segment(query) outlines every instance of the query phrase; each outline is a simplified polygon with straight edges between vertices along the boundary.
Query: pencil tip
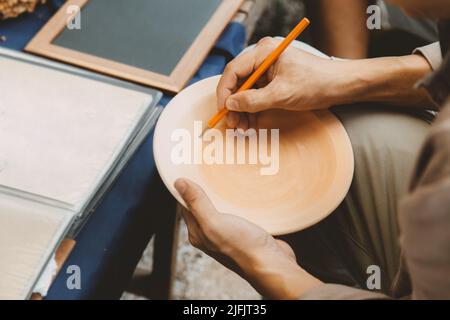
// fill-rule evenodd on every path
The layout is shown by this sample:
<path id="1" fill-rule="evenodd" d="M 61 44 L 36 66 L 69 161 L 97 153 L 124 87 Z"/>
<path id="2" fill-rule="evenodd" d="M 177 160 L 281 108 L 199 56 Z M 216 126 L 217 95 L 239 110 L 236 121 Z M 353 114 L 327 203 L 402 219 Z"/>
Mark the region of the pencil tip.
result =
<path id="1" fill-rule="evenodd" d="M 199 136 L 199 138 L 202 138 L 206 132 L 209 128 L 210 127 L 206 127 Z"/>

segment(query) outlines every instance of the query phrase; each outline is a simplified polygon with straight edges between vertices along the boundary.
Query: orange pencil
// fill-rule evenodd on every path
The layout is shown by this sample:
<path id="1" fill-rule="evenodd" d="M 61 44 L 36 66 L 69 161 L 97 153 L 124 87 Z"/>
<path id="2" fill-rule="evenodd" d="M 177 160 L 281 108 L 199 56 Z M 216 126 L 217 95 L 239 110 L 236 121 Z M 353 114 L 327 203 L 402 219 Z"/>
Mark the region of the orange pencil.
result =
<path id="1" fill-rule="evenodd" d="M 303 18 L 300 22 L 279 45 L 263 62 L 244 83 L 238 90 L 237 93 L 245 90 L 251 89 L 258 80 L 280 56 L 284 51 L 308 26 L 310 22 L 307 18 Z M 207 129 L 215 127 L 220 120 L 228 113 L 228 109 L 224 108 L 213 117 L 213 118 L 209 120 Z"/>

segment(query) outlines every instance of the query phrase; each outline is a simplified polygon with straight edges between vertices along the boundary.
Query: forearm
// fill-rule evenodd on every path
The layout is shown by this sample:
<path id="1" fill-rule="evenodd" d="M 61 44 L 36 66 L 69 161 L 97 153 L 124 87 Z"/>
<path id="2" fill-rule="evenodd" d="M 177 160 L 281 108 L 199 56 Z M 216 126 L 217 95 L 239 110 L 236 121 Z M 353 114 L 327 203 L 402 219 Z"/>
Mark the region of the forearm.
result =
<path id="1" fill-rule="evenodd" d="M 415 84 L 427 74 L 431 72 L 431 68 L 426 59 L 419 55 L 409 55 L 411 56 L 393 57 L 345 61 L 340 61 L 341 71 L 337 83 L 340 83 L 332 94 L 334 104 L 347 104 L 363 102 L 379 102 L 431 109 L 433 104 L 423 89 L 416 89 Z"/>

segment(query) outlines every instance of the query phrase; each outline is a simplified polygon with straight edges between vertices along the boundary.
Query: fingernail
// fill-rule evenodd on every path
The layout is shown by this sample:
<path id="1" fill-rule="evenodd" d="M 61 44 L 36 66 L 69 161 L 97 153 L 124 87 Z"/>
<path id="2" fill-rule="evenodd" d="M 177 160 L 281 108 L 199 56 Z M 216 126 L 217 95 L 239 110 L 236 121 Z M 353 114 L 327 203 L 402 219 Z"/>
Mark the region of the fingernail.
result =
<path id="1" fill-rule="evenodd" d="M 227 109 L 237 111 L 239 109 L 239 105 L 237 101 L 232 99 L 228 99 L 226 102 L 226 105 Z"/>
<path id="2" fill-rule="evenodd" d="M 182 179 L 178 179 L 175 183 L 175 187 L 178 192 L 182 195 L 186 192 L 188 186 L 186 182 Z"/>

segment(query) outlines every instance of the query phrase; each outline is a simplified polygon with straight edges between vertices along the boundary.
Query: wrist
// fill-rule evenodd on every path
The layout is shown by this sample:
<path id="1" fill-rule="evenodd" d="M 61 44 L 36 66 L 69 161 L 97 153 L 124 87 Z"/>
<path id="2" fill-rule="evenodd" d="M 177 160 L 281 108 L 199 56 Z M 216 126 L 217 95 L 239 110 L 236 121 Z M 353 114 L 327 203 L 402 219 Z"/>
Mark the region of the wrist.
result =
<path id="1" fill-rule="evenodd" d="M 254 259 L 252 264 L 248 266 L 244 272 L 248 281 L 252 284 L 252 286 L 266 298 L 270 299 L 289 300 L 296 300 L 303 294 L 312 289 L 321 285 L 321 281 L 314 277 L 299 266 L 294 260 L 287 257 L 277 255 L 272 257 L 271 255 L 266 255 L 260 259 Z"/>
<path id="2" fill-rule="evenodd" d="M 371 66 L 367 63 L 368 59 L 362 60 L 352 60 L 338 61 L 337 75 L 335 80 L 336 84 L 331 91 L 332 105 L 338 105 L 360 103 L 358 102 L 368 101 L 368 97 L 376 81 L 376 73 L 372 70 Z"/>

